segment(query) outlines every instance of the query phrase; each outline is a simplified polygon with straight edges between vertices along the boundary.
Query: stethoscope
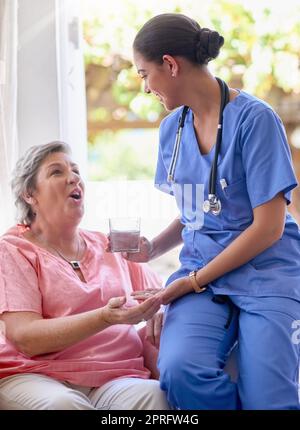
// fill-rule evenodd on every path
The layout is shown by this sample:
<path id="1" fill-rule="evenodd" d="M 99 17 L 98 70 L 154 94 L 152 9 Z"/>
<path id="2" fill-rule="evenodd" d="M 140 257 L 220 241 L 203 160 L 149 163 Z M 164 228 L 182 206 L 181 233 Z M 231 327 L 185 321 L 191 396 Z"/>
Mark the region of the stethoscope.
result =
<path id="1" fill-rule="evenodd" d="M 221 202 L 216 193 L 217 168 L 218 156 L 219 156 L 222 138 L 223 114 L 224 109 L 229 100 L 229 89 L 227 85 L 223 80 L 216 78 L 221 90 L 221 96 L 219 120 L 217 134 L 214 159 L 211 168 L 209 182 L 209 188 L 208 199 L 203 202 L 203 210 L 206 214 L 210 212 L 214 215 L 219 215 L 221 211 Z M 180 117 L 176 134 L 175 142 L 168 174 L 168 182 L 174 182 L 174 175 L 179 152 L 183 128 L 185 123 L 185 119 L 189 108 L 188 106 L 184 106 L 181 117 Z"/>

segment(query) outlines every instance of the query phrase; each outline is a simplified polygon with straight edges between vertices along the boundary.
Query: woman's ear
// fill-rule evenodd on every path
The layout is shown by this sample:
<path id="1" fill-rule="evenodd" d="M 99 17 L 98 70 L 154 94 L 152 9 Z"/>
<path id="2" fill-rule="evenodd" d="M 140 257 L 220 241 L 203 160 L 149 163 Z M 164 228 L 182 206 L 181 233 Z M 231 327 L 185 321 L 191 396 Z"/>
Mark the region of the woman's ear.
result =
<path id="1" fill-rule="evenodd" d="M 22 196 L 26 203 L 32 206 L 33 205 L 37 202 L 36 201 L 34 197 L 33 198 L 32 194 L 26 193 L 25 192 Z"/>
<path id="2" fill-rule="evenodd" d="M 175 58 L 173 56 L 165 54 L 162 58 L 164 63 L 167 67 L 172 77 L 176 77 L 178 75 L 179 69 L 179 65 Z"/>

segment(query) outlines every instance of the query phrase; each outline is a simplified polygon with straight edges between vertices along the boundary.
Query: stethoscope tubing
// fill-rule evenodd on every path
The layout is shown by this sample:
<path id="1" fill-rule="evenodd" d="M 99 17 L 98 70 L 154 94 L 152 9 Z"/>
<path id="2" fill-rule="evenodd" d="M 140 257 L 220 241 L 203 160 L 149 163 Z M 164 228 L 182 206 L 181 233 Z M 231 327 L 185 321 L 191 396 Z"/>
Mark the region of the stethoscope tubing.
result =
<path id="1" fill-rule="evenodd" d="M 222 139 L 223 118 L 223 114 L 225 107 L 229 101 L 229 89 L 227 85 L 224 81 L 217 77 L 216 78 L 219 85 L 221 93 L 221 97 L 219 118 L 218 125 L 214 159 L 211 167 L 209 181 L 209 202 L 220 203 L 216 195 L 217 167 L 220 151 Z M 173 151 L 170 165 L 168 175 L 168 182 L 174 182 L 175 178 L 174 176 L 180 148 L 183 130 L 187 113 L 189 109 L 189 106 L 184 106 L 182 113 L 179 119 Z M 215 211 L 216 216 L 220 211 Z"/>
<path id="2" fill-rule="evenodd" d="M 185 119 L 189 108 L 188 106 L 184 106 L 182 113 L 179 119 L 178 128 L 176 133 L 175 144 L 173 150 L 170 166 L 168 176 L 168 182 L 174 182 L 174 175 L 178 157 L 179 153 L 179 149 L 180 147 L 183 129 L 185 123 Z"/>
<path id="3" fill-rule="evenodd" d="M 209 184 L 209 195 L 216 195 L 217 168 L 219 153 L 220 155 L 221 141 L 222 143 L 223 120 L 223 114 L 225 107 L 229 101 L 229 91 L 228 87 L 224 81 L 217 77 L 216 78 L 220 87 L 221 93 L 221 98 L 219 118 L 217 133 L 215 152 L 214 160 L 211 168 Z"/>

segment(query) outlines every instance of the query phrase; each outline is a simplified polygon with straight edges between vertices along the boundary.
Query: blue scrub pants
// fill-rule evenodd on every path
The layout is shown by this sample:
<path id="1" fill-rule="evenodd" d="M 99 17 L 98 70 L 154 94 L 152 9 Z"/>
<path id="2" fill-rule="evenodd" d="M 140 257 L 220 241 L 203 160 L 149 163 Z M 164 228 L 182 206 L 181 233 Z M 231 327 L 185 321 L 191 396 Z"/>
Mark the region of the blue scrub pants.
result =
<path id="1" fill-rule="evenodd" d="M 162 334 L 159 358 L 161 388 L 166 391 L 169 403 L 176 409 L 212 410 L 221 409 L 299 409 L 298 390 L 299 345 L 292 342 L 292 321 L 300 319 L 300 303 L 292 299 L 280 297 L 263 297 L 231 296 L 231 304 L 213 302 L 213 292 L 209 289 L 201 294 L 191 293 L 178 299 L 168 306 Z M 233 383 L 223 369 L 227 358 L 236 340 L 238 340 L 238 360 L 239 376 L 237 384 Z M 228 328 L 230 311 L 232 311 L 232 317 Z"/>

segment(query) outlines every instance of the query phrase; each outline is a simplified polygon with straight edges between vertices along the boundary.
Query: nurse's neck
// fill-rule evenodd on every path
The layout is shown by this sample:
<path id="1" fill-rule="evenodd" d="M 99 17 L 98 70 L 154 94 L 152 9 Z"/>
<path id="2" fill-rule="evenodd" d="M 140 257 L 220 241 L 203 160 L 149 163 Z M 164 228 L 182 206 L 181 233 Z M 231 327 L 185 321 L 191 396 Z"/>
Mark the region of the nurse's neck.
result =
<path id="1" fill-rule="evenodd" d="M 220 88 L 218 83 L 214 76 L 213 76 L 205 65 L 200 67 L 191 67 L 190 70 L 187 70 L 183 80 L 182 90 L 184 91 L 184 103 L 182 104 L 189 106 L 193 112 L 194 118 L 198 119 L 218 117 L 220 108 L 221 96 Z M 230 101 L 238 95 L 237 90 L 230 89 Z"/>

